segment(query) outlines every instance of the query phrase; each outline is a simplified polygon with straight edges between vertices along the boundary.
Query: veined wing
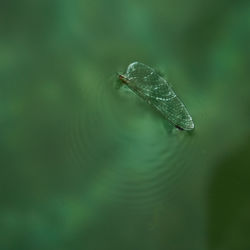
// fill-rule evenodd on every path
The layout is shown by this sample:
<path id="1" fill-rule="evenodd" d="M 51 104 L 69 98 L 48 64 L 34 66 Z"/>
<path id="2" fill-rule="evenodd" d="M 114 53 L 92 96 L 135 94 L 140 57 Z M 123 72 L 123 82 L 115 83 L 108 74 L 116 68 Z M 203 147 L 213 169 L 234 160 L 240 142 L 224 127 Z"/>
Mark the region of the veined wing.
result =
<path id="1" fill-rule="evenodd" d="M 144 64 L 138 62 L 134 62 L 128 66 L 125 76 L 128 81 L 127 84 L 129 88 L 130 88 L 137 94 L 157 109 L 166 118 L 173 124 L 177 127 L 184 130 L 191 130 L 194 128 L 194 124 L 190 115 L 185 106 L 182 102 L 176 95 L 165 79 L 155 72 L 155 70 Z"/>
<path id="2" fill-rule="evenodd" d="M 168 100 L 162 101 L 156 100 L 151 100 L 151 104 L 158 110 L 162 113 L 163 116 L 169 120 L 172 124 L 181 129 L 186 130 L 190 130 L 194 129 L 194 124 L 192 120 L 192 118 L 188 112 L 185 106 L 177 96 L 176 97 Z"/>
<path id="3" fill-rule="evenodd" d="M 155 72 L 155 70 L 144 64 L 137 62 L 135 62 L 129 65 L 125 76 L 129 81 L 129 87 L 135 88 L 144 95 L 149 97 L 162 98 L 160 97 L 169 98 L 174 98 L 172 97 L 176 95 L 175 94 L 165 79 Z"/>

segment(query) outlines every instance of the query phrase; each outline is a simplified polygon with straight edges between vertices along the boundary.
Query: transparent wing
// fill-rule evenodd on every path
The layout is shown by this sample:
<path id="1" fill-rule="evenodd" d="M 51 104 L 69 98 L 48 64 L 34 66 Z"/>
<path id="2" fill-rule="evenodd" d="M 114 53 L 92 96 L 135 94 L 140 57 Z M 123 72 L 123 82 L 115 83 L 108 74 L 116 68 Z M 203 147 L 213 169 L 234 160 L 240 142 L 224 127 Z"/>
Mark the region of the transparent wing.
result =
<path id="1" fill-rule="evenodd" d="M 155 72 L 155 70 L 146 65 L 138 62 L 135 62 L 129 65 L 126 73 L 126 77 L 129 81 L 128 86 L 137 94 L 157 109 L 166 118 L 173 124 L 178 127 L 185 130 L 191 130 L 195 127 L 192 119 L 185 106 L 181 101 L 176 95 L 165 79 Z"/>
<path id="2" fill-rule="evenodd" d="M 126 76 L 130 82 L 130 86 L 136 88 L 138 91 L 143 92 L 144 95 L 153 98 L 158 98 L 162 97 L 167 98 L 172 98 L 176 95 L 175 94 L 165 79 L 160 76 L 153 69 L 146 65 L 138 62 L 134 62 L 128 66 L 127 73 L 126 71 Z"/>
<path id="3" fill-rule="evenodd" d="M 194 124 L 191 117 L 183 103 L 180 100 L 177 96 L 176 97 L 170 100 L 166 101 L 156 101 L 152 100 L 151 102 L 154 107 L 161 112 L 164 117 L 168 119 L 171 123 L 180 128 L 184 130 L 191 130 L 194 128 Z"/>

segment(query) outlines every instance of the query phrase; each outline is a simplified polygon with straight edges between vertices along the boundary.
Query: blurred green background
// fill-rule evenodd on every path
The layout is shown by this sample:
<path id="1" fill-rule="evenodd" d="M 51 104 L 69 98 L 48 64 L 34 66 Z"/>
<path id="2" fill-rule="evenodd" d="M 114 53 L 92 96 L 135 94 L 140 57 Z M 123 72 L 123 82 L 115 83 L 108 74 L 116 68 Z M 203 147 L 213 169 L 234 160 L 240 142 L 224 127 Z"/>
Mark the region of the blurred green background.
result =
<path id="1" fill-rule="evenodd" d="M 170 0 L 140 1 L 88 0 L 68 1 L 29 0 L 19 1 L 1 1 L 0 16 L 0 181 L 0 250 L 43 250 L 79 250 L 117 249 L 126 250 L 206 250 L 250 249 L 250 94 L 249 70 L 250 62 L 250 1 L 188 1 Z M 187 133 L 176 129 L 131 93 L 116 88 L 116 72 L 123 72 L 132 61 L 142 62 L 162 72 L 186 105 L 193 118 L 196 127 L 194 133 Z"/>

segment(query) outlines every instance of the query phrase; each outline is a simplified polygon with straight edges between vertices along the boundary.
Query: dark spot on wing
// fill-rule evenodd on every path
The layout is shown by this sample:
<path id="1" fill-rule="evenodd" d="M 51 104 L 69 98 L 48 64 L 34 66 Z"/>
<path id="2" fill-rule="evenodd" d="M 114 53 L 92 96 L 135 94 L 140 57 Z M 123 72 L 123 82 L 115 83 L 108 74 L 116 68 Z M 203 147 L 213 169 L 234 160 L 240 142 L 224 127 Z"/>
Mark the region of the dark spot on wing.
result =
<path id="1" fill-rule="evenodd" d="M 182 131 L 184 130 L 184 129 L 177 125 L 175 125 L 175 127 Z"/>

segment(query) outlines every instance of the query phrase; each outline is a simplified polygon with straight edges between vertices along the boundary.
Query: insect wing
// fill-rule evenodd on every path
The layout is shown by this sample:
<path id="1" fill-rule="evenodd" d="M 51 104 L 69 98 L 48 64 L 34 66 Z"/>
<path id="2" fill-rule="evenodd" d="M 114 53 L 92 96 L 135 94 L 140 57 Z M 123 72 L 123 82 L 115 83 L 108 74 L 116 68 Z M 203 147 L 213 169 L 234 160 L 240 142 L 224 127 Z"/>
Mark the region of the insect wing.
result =
<path id="1" fill-rule="evenodd" d="M 166 118 L 173 124 L 177 127 L 178 127 L 184 130 L 191 130 L 194 128 L 194 124 L 190 115 L 187 110 L 185 106 L 176 95 L 174 98 L 160 101 L 159 100 L 153 101 L 155 100 L 151 100 L 152 105 L 158 110 L 162 113 L 162 115 Z"/>
<path id="2" fill-rule="evenodd" d="M 186 130 L 191 130 L 195 127 L 192 119 L 185 106 L 177 96 L 169 85 L 167 81 L 158 74 L 153 69 L 148 66 L 138 62 L 134 62 L 128 66 L 126 76 L 129 80 L 128 86 L 137 94 L 157 109 L 166 118 L 173 124 L 177 127 Z"/>

